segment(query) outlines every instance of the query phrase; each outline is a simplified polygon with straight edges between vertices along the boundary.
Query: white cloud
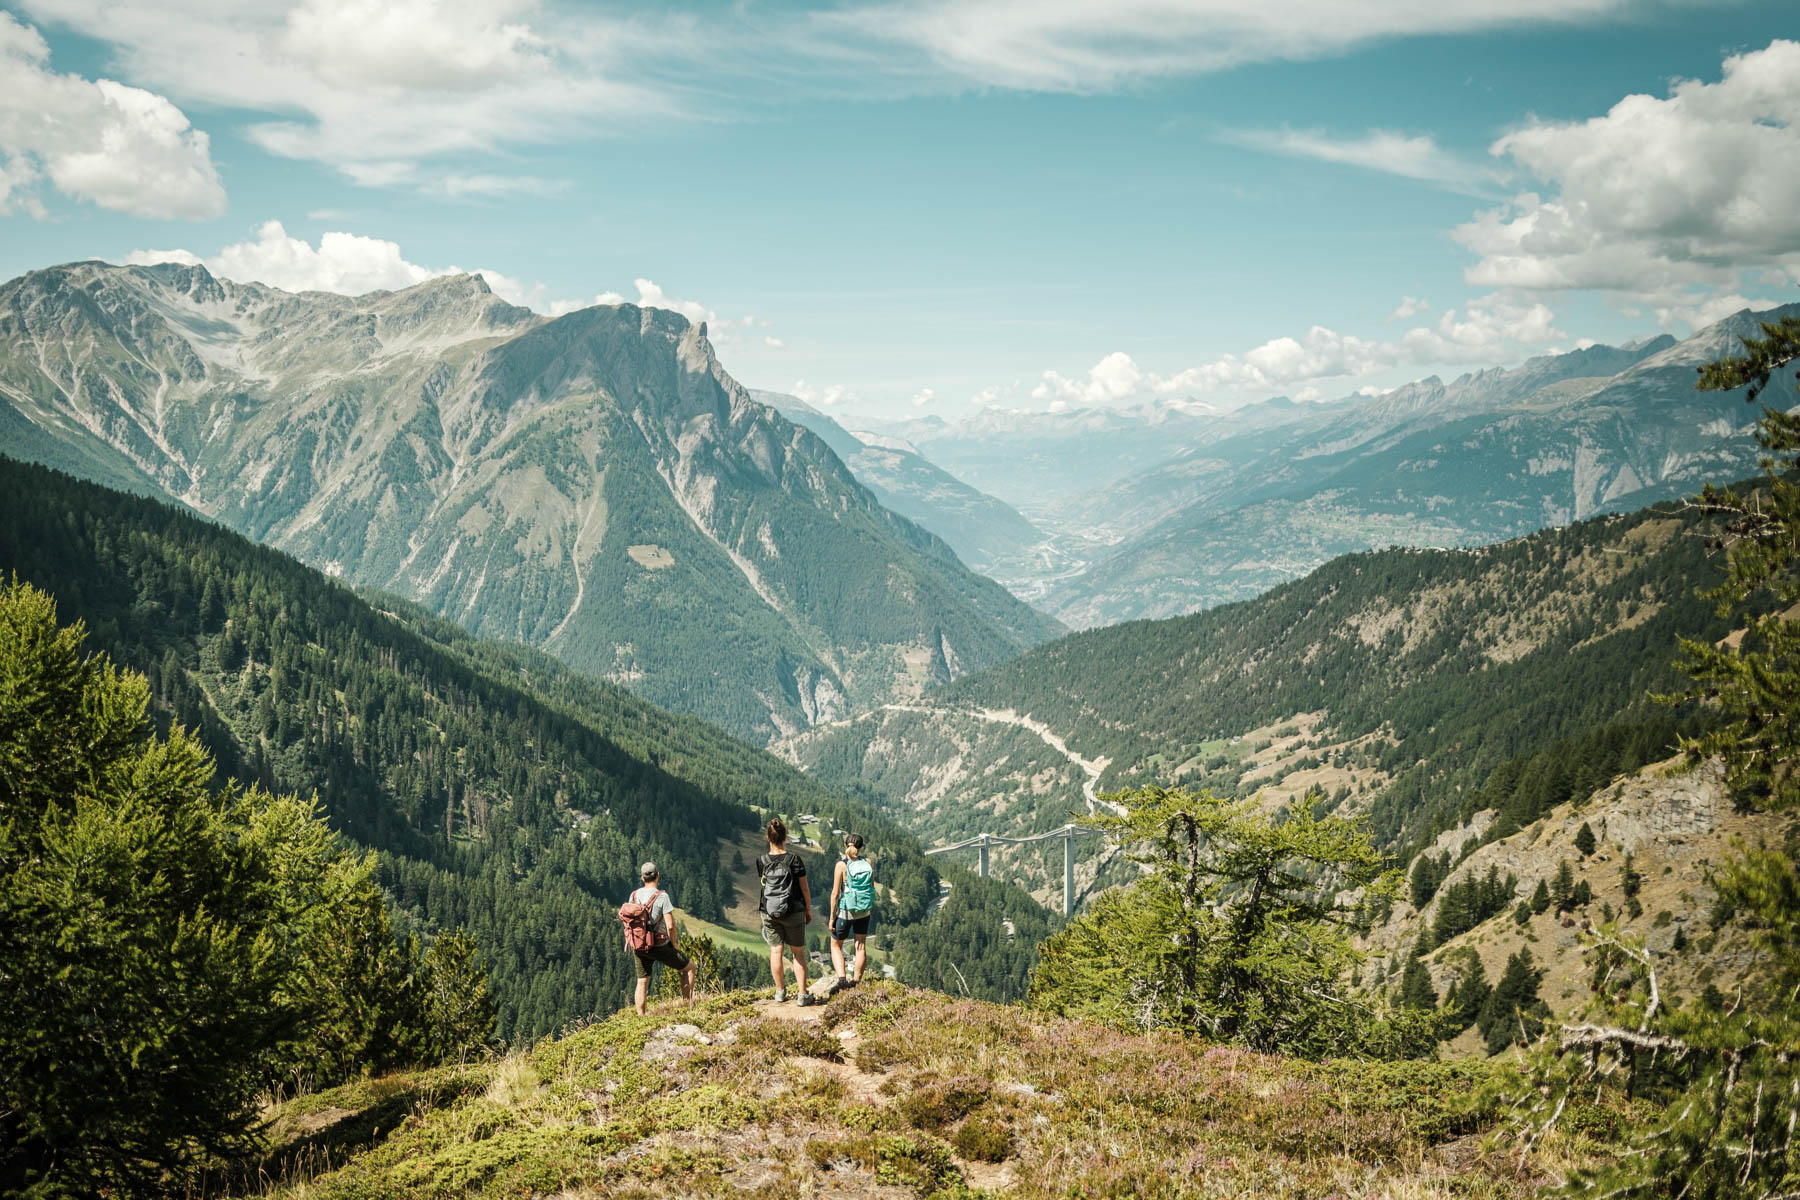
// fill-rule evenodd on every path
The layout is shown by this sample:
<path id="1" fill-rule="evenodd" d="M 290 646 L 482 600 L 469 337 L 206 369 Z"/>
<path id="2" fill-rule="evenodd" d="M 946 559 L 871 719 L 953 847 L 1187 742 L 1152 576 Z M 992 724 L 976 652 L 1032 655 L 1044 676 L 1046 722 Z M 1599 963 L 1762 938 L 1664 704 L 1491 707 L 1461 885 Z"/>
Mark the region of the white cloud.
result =
<path id="1" fill-rule="evenodd" d="M 116 211 L 157 219 L 206 219 L 222 214 L 227 198 L 211 158 L 208 134 L 192 128 L 186 116 L 164 96 L 106 79 L 90 80 L 49 70 L 49 47 L 38 32 L 0 10 L 0 154 L 0 214 L 15 206 L 40 217 L 46 212 L 34 188 L 44 179 L 64 195 Z"/>
<path id="2" fill-rule="evenodd" d="M 764 345 L 771 349 L 778 350 L 785 350 L 785 343 L 782 339 L 771 336 L 765 336 L 763 339 Z"/>
<path id="3" fill-rule="evenodd" d="M 517 14 L 518 6 L 500 3 L 443 4 L 430 0 L 305 0 L 288 14 L 277 44 L 289 58 L 310 68 L 321 79 L 341 87 L 395 89 L 481 88 L 554 67 L 546 42 L 526 24 L 506 19 Z"/>
<path id="4" fill-rule="evenodd" d="M 1356 138 L 1335 138 L 1320 131 L 1284 129 L 1272 131 L 1245 131 L 1228 136 L 1227 141 L 1272 153 L 1358 167 L 1439 185 L 1452 191 L 1478 196 L 1495 194 L 1495 173 L 1490 169 L 1466 162 L 1440 148 L 1430 135 L 1411 135 L 1385 130 L 1371 130 Z"/>
<path id="5" fill-rule="evenodd" d="M 1719 82 L 1678 81 L 1665 97 L 1627 95 L 1602 116 L 1575 122 L 1535 122 L 1497 140 L 1491 149 L 1547 185 L 1543 192 L 1525 192 L 1456 229 L 1454 236 L 1480 257 L 1465 274 L 1471 284 L 1540 290 L 1600 289 L 1659 303 L 1670 311 L 1694 304 L 1693 287 L 1725 294 L 1740 285 L 1740 271 L 1776 266 L 1800 282 L 1800 43 L 1776 39 L 1765 49 L 1725 58 Z"/>
<path id="6" fill-rule="evenodd" d="M 921 389 L 912 396 L 910 402 L 915 407 L 921 407 L 931 404 L 935 399 L 935 390 L 929 387 Z"/>
<path id="7" fill-rule="evenodd" d="M 712 326 L 724 326 L 730 323 L 721 320 L 716 312 L 695 301 L 678 299 L 668 296 L 661 287 L 651 280 L 644 278 L 634 279 L 640 306 L 661 308 L 679 313 L 694 323 L 706 322 L 709 326 L 709 332 Z"/>
<path id="8" fill-rule="evenodd" d="M 260 227 L 256 240 L 229 245 L 205 259 L 186 250 L 135 250 L 126 259 L 137 264 L 172 261 L 203 264 L 216 275 L 239 282 L 258 282 L 286 291 L 318 290 L 350 295 L 407 287 L 455 270 L 428 268 L 406 261 L 397 243 L 343 232 L 324 232 L 317 247 L 287 234 L 281 222 L 270 219 Z"/>
<path id="9" fill-rule="evenodd" d="M 842 385 L 833 385 L 823 388 L 818 388 L 808 384 L 804 379 L 798 379 L 790 388 L 790 393 L 808 405 L 829 407 L 845 402 L 858 403 L 861 399 L 854 391 Z"/>
<path id="10" fill-rule="evenodd" d="M 1136 393 L 1147 381 L 1146 375 L 1131 357 L 1123 352 L 1115 351 L 1105 356 L 1089 370 L 1085 380 L 1071 380 L 1052 370 L 1044 371 L 1041 382 L 1030 393 L 1037 400 L 1058 400 L 1090 406 L 1112 403 Z"/>
<path id="11" fill-rule="evenodd" d="M 1734 291 L 1697 297 L 1692 300 L 1655 306 L 1655 312 L 1659 323 L 1664 326 L 1685 326 L 1692 329 L 1704 327 L 1742 310 L 1765 310 L 1779 305 L 1784 302 L 1772 299 L 1750 299 Z"/>
<path id="12" fill-rule="evenodd" d="M 980 407 L 987 407 L 995 404 L 1004 399 L 1010 389 L 999 386 L 990 386 L 981 389 L 971 395 L 968 401 L 973 405 Z"/>
<path id="13" fill-rule="evenodd" d="M 459 266 L 431 267 L 409 261 L 396 242 L 345 232 L 323 232 L 317 246 L 289 235 L 280 221 L 270 219 L 261 226 L 255 239 L 226 246 L 214 255 L 204 257 L 185 249 L 133 250 L 126 258 L 127 263 L 146 264 L 160 262 L 202 263 L 216 275 L 236 281 L 258 282 L 286 291 L 318 290 L 348 295 L 405 288 L 435 277 L 466 273 Z M 588 306 L 626 303 L 626 297 L 615 291 L 602 292 L 587 300 L 553 299 L 542 282 L 529 284 L 494 269 L 480 268 L 468 273 L 480 274 L 497 297 L 556 317 Z M 636 279 L 637 304 L 668 309 L 726 333 L 755 319 L 730 320 L 695 302 L 669 297 L 653 280 Z"/>
<path id="14" fill-rule="evenodd" d="M 585 7 L 557 10 L 526 0 L 300 0 L 258 0 L 172 5 L 151 0 L 20 0 L 20 8 L 110 45 L 129 77 L 181 99 L 265 115 L 248 126 L 248 137 L 273 154 L 322 162 L 367 186 L 420 187 L 466 195 L 510 194 L 555 186 L 541 181 L 420 164 L 445 157 L 489 154 L 513 144 L 541 143 L 677 111 L 661 89 L 626 81 L 625 75 L 653 56 L 678 53 L 687 17 L 609 19 Z"/>
<path id="15" fill-rule="evenodd" d="M 1491 363 L 1526 349 L 1543 349 L 1566 336 L 1556 328 L 1552 311 L 1541 303 L 1527 303 L 1499 293 L 1472 300 L 1463 310 L 1447 310 L 1432 324 L 1414 327 L 1394 339 L 1367 339 L 1315 325 L 1303 337 L 1280 336 L 1241 354 L 1229 354 L 1167 376 L 1146 372 L 1124 352 L 1112 352 L 1090 369 L 1085 379 L 1071 380 L 1051 369 L 1031 392 L 1034 399 L 1051 401 L 1051 411 L 1112 403 L 1140 393 L 1166 396 L 1212 391 L 1230 391 L 1250 394 L 1298 388 L 1297 398 L 1317 398 L 1316 384 L 1326 380 L 1363 377 L 1402 367 Z"/>
<path id="16" fill-rule="evenodd" d="M 1410 319 L 1420 313 L 1431 309 L 1431 305 L 1422 299 L 1409 296 L 1405 296 L 1400 303 L 1387 319 L 1389 321 Z"/>
<path id="17" fill-rule="evenodd" d="M 908 49 L 936 69 L 973 84 L 1021 89 L 1087 92 L 1106 90 L 1154 78 L 1218 70 L 1249 62 L 1305 59 L 1341 52 L 1379 38 L 1426 34 L 1457 34 L 1535 24 L 1584 22 L 1622 12 L 1620 0 L 1458 0 L 1428 4 L 1419 0 L 1291 0 L 1279 5 L 1260 0 L 1111 0 L 1103 5 L 1076 0 L 896 0 L 843 10 L 821 19 L 827 27 Z"/>

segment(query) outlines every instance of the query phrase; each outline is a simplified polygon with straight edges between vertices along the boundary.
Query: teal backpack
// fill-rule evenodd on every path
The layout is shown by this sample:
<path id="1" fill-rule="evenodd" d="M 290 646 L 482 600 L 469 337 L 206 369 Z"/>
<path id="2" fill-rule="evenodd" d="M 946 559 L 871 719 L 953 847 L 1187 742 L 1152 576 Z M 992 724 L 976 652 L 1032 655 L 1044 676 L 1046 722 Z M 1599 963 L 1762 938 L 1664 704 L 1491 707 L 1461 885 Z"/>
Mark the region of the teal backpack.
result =
<path id="1" fill-rule="evenodd" d="M 859 919 L 869 914 L 873 907 L 875 899 L 872 865 L 865 859 L 846 859 L 845 885 L 840 904 L 841 910 L 854 919 Z"/>

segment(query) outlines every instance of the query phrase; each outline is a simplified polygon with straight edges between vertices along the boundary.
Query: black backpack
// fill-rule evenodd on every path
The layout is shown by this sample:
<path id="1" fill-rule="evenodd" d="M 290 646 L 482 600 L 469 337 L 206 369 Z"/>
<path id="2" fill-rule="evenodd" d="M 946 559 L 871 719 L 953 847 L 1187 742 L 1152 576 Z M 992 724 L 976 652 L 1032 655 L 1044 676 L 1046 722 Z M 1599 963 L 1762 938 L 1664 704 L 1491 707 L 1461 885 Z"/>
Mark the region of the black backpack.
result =
<path id="1" fill-rule="evenodd" d="M 769 864 L 763 873 L 760 911 L 772 917 L 783 918 L 798 912 L 803 904 L 796 883 L 797 869 L 803 869 L 796 855 L 790 854 L 768 856 Z"/>

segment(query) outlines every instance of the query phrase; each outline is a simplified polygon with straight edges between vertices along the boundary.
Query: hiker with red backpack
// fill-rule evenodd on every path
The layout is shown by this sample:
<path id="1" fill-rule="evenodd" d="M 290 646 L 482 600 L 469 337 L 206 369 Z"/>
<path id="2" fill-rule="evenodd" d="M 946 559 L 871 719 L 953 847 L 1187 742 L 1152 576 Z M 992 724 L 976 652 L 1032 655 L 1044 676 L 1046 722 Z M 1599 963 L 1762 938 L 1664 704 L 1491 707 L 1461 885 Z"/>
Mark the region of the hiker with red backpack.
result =
<path id="1" fill-rule="evenodd" d="M 808 971 L 805 932 L 812 919 L 812 905 L 804 861 L 786 848 L 788 832 L 784 823 L 777 817 L 770 820 L 766 828 L 768 852 L 757 858 L 760 887 L 759 909 L 762 914 L 762 935 L 770 950 L 770 964 L 777 1004 L 785 1001 L 784 948 L 792 948 L 798 983 L 797 1005 L 803 1007 L 816 1003 L 806 988 Z"/>
<path id="2" fill-rule="evenodd" d="M 619 911 L 627 946 L 634 955 L 637 973 L 634 1006 L 639 1015 L 645 1014 L 652 968 L 656 962 L 680 971 L 683 999 L 692 1006 L 696 966 L 677 947 L 677 928 L 672 900 L 659 886 L 659 870 L 655 862 L 644 862 L 639 870 L 643 887 L 633 891 Z"/>

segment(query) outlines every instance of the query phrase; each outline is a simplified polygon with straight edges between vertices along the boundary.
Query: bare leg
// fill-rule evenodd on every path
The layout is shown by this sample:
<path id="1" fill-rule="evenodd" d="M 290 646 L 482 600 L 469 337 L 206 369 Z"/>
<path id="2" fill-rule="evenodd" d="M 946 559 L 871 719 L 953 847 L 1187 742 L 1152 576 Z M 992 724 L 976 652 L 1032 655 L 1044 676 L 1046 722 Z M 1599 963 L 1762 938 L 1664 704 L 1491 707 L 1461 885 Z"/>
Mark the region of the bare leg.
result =
<path id="1" fill-rule="evenodd" d="M 855 936 L 854 973 L 852 977 L 859 984 L 863 976 L 866 960 L 866 935 L 859 934 Z"/>
<path id="2" fill-rule="evenodd" d="M 778 942 L 770 948 L 770 965 L 773 982 L 777 991 L 782 990 L 784 985 L 783 945 Z"/>
<path id="3" fill-rule="evenodd" d="M 644 1015 L 646 1011 L 646 1004 L 650 981 L 648 977 L 640 977 L 637 981 L 635 990 L 634 1003 L 635 1011 L 640 1015 Z"/>
<path id="4" fill-rule="evenodd" d="M 846 968 L 843 941 L 833 936 L 830 940 L 830 952 L 835 972 L 841 979 L 845 976 Z"/>
<path id="5" fill-rule="evenodd" d="M 806 949 L 804 945 L 793 950 L 799 990 L 803 993 L 808 989 L 808 962 Z"/>
<path id="6" fill-rule="evenodd" d="M 696 973 L 696 966 L 691 962 L 681 973 L 681 986 L 683 997 L 688 1007 L 692 1006 L 694 998 L 694 992 Z"/>

